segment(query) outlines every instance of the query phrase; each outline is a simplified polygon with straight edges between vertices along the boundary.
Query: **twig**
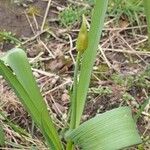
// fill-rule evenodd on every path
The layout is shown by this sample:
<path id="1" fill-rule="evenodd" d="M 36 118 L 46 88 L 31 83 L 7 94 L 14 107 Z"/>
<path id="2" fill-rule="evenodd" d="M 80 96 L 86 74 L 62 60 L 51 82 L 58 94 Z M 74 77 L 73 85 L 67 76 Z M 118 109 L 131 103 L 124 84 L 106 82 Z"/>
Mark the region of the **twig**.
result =
<path id="1" fill-rule="evenodd" d="M 149 56 L 150 58 L 150 52 L 146 52 L 142 51 L 144 52 L 140 51 L 135 51 L 127 50 L 117 49 L 103 48 L 103 50 L 108 51 L 116 52 L 127 53 L 136 55 L 139 54 L 137 55 L 142 55 Z"/>
<path id="2" fill-rule="evenodd" d="M 30 20 L 26 12 L 24 12 L 25 15 L 29 24 L 31 29 L 35 36 L 36 33 Z"/>
<path id="3" fill-rule="evenodd" d="M 56 77 L 58 75 L 50 73 L 45 71 L 33 68 L 32 67 L 32 71 L 34 71 L 43 75 L 48 76 L 46 77 L 51 77 L 55 76 Z"/>
<path id="4" fill-rule="evenodd" d="M 37 31 L 39 28 L 39 26 L 35 15 L 33 13 L 32 17 L 33 15 L 33 19 L 35 23 L 35 24 Z"/>
<path id="5" fill-rule="evenodd" d="M 112 68 L 112 66 L 108 59 L 107 58 L 103 50 L 100 45 L 98 47 L 103 57 L 107 64 L 109 68 Z"/>
<path id="6" fill-rule="evenodd" d="M 39 41 L 44 47 L 48 52 L 53 59 L 57 58 L 56 57 L 49 49 L 43 41 L 39 40 Z"/>
<path id="7" fill-rule="evenodd" d="M 46 21 L 46 20 L 49 10 L 51 4 L 51 0 L 49 0 L 47 6 L 44 17 L 41 28 L 41 30 L 42 32 Z"/>
<path id="8" fill-rule="evenodd" d="M 67 84 L 71 83 L 73 81 L 70 80 L 68 80 L 63 83 L 54 88 L 50 90 L 49 90 L 42 95 L 44 96 L 62 87 Z"/>
<path id="9" fill-rule="evenodd" d="M 70 35 L 69 34 L 65 34 L 68 36 L 69 40 L 70 48 L 69 53 L 72 59 L 74 64 L 75 64 L 75 60 L 72 53 L 73 45 L 73 41 Z"/>
<path id="10" fill-rule="evenodd" d="M 23 46 L 25 44 L 36 39 L 37 37 L 46 32 L 50 29 L 49 28 L 47 29 L 46 29 L 37 33 L 36 35 L 30 38 L 23 42 L 22 43 Z"/>
<path id="11" fill-rule="evenodd" d="M 29 62 L 32 63 L 39 59 L 44 53 L 45 52 L 40 52 L 36 57 L 32 58 L 30 58 Z"/>
<path id="12" fill-rule="evenodd" d="M 120 37 L 123 42 L 125 42 L 125 43 L 132 51 L 136 52 L 125 39 L 121 36 Z M 146 65 L 147 63 L 141 56 L 136 53 L 135 53 Z"/>

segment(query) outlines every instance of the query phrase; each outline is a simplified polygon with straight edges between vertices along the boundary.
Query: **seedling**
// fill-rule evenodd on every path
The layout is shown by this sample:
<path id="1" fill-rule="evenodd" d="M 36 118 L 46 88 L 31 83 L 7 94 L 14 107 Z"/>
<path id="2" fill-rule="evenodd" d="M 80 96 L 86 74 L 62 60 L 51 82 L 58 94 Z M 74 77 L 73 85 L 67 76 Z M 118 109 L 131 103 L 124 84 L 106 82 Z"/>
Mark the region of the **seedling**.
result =
<path id="1" fill-rule="evenodd" d="M 66 27 L 71 25 L 76 22 L 79 18 L 78 14 L 77 9 L 74 8 L 70 6 L 69 6 L 66 8 L 61 12 L 60 11 L 59 17 L 60 23 L 61 25 Z"/>
<path id="2" fill-rule="evenodd" d="M 21 41 L 17 39 L 13 33 L 4 31 L 0 31 L 0 40 L 3 41 L 8 41 L 13 44 L 21 45 Z"/>
<path id="3" fill-rule="evenodd" d="M 59 13 L 59 17 L 60 25 L 62 26 L 69 27 L 71 26 L 79 20 L 83 13 L 85 13 L 87 12 L 83 9 L 85 8 L 78 8 L 71 5 L 68 6 L 68 7 L 63 10 Z"/>

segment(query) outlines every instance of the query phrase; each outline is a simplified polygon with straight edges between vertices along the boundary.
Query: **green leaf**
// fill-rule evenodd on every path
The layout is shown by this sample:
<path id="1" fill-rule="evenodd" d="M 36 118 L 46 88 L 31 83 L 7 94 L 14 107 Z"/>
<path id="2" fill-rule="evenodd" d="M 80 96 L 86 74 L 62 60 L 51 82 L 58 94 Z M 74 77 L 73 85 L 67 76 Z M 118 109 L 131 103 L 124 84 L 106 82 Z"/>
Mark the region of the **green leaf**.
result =
<path id="1" fill-rule="evenodd" d="M 140 108 L 139 108 L 137 113 L 134 117 L 135 122 L 137 122 L 137 121 L 141 115 L 147 105 L 150 104 L 150 97 L 149 97 L 142 103 L 144 104 L 141 104 Z"/>
<path id="2" fill-rule="evenodd" d="M 150 8 L 149 10 L 150 6 L 150 0 L 143 0 L 143 1 L 145 12 L 147 22 L 147 26 L 149 27 L 147 27 L 148 31 L 148 38 L 149 44 L 148 42 L 150 48 Z"/>
<path id="3" fill-rule="evenodd" d="M 53 145 L 53 140 L 50 133 L 52 132 L 52 128 L 49 127 L 49 116 L 47 115 L 47 111 L 45 110 L 43 110 L 41 117 L 41 121 L 42 125 L 41 123 L 42 130 L 44 134 L 46 139 L 47 139 L 48 145 L 51 146 L 51 149 L 55 149 L 56 148 L 54 144 Z M 55 138 L 54 136 L 53 138 Z"/>
<path id="4" fill-rule="evenodd" d="M 32 100 L 31 100 L 29 96 L 25 90 L 19 82 L 16 77 L 13 73 L 10 68 L 6 66 L 2 60 L 0 60 L 0 74 L 4 77 L 7 82 L 9 82 L 9 83 L 15 91 L 17 95 L 20 99 L 23 104 L 32 116 L 33 118 L 37 118 L 36 115 L 38 116 L 39 115 L 38 111 L 35 107 L 35 106 L 31 108 L 31 106 L 33 106 Z M 32 114 L 30 111 L 32 108 Z M 38 120 L 35 121 L 38 122 Z"/>
<path id="5" fill-rule="evenodd" d="M 121 107 L 110 111 L 108 111 L 102 114 L 100 114 L 79 126 L 78 128 L 73 130 L 73 131 L 68 132 L 67 136 L 68 137 L 66 138 L 71 140 L 80 147 L 84 150 L 91 150 L 89 149 L 96 150 L 113 150 L 120 149 L 133 145 L 140 143 L 141 143 L 141 140 L 136 128 L 134 120 L 133 120 L 130 108 L 126 107 Z"/>
<path id="6" fill-rule="evenodd" d="M 51 143 L 50 147 L 52 150 L 61 150 L 62 148 L 61 142 L 59 138 L 58 134 L 53 124 L 52 120 L 49 116 L 46 105 L 40 93 L 40 91 L 32 74 L 31 68 L 26 55 L 24 51 L 20 49 L 16 48 L 8 52 L 5 56 L 1 58 L 0 63 L 0 73 L 9 83 L 15 91 L 20 100 L 26 109 L 32 117 L 41 130 L 46 139 L 47 135 L 45 134 L 48 134 L 52 144 Z M 42 121 L 47 122 L 49 123 L 45 126 L 49 129 L 49 133 L 44 133 L 43 128 L 44 124 L 41 122 L 41 118 L 43 110 L 45 111 L 44 115 L 45 115 L 42 120 Z M 9 65 L 9 67 L 7 66 L 5 65 Z"/>
<path id="7" fill-rule="evenodd" d="M 108 1 L 109 0 L 96 0 L 96 1 L 92 18 L 91 23 L 92 21 L 89 33 L 88 42 L 88 47 L 86 51 L 84 52 L 83 57 L 80 74 L 79 79 L 79 81 L 77 91 L 77 98 L 76 115 L 76 127 L 79 125 L 81 116 L 83 111 L 87 94 L 90 81 L 91 74 L 97 51 L 100 38 L 104 22 L 105 15 L 107 7 Z"/>
<path id="8" fill-rule="evenodd" d="M 5 120 L 5 124 L 9 125 L 13 130 L 19 134 L 24 135 L 28 137 L 30 136 L 28 132 L 19 126 L 12 122 L 12 120 L 7 118 L 3 112 L 1 111 L 0 110 L 0 114 Z"/>
<path id="9" fill-rule="evenodd" d="M 2 127 L 0 125 L 0 146 L 3 146 L 5 143 L 5 137 L 4 132 Z"/>
<path id="10" fill-rule="evenodd" d="M 8 64 L 14 72 L 18 80 L 26 91 L 27 91 L 28 94 L 33 101 L 33 102 L 37 108 L 40 108 L 45 107 L 45 103 L 44 102 L 41 94 L 37 86 L 37 84 L 32 74 L 31 68 L 26 56 L 25 52 L 23 50 L 16 48 L 8 52 L 3 58 L 3 59 L 7 65 Z M 41 111 L 43 110 L 38 110 Z"/>

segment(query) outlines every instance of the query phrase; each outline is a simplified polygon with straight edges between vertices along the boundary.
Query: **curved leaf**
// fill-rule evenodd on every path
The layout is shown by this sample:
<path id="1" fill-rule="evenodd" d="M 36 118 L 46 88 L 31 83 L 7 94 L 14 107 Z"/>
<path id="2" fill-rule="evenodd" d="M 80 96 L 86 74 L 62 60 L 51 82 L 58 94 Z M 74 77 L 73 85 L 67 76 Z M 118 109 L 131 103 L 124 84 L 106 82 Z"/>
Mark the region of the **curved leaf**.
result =
<path id="1" fill-rule="evenodd" d="M 72 131 L 68 132 L 67 138 L 70 139 L 76 144 L 84 150 L 91 150 L 89 149 L 96 150 L 115 150 L 124 148 L 136 144 L 141 143 L 140 135 L 139 137 L 134 121 L 132 117 L 131 110 L 127 107 L 121 107 L 116 109 L 115 109 L 96 116 L 88 121 L 87 121 Z"/>
<path id="2" fill-rule="evenodd" d="M 45 103 L 40 92 L 39 88 L 38 88 L 35 80 L 32 73 L 31 68 L 26 55 L 24 51 L 21 49 L 16 48 L 8 52 L 5 56 L 1 58 L 0 63 L 0 73 L 9 83 L 15 91 L 20 100 L 28 112 L 29 112 L 33 119 L 39 127 L 47 140 L 47 134 L 48 134 L 51 141 L 50 149 L 54 150 L 60 150 L 62 149 L 62 145 L 58 134 L 50 117 Z M 45 118 L 44 116 L 42 120 L 49 123 L 45 125 L 41 122 L 42 110 L 44 110 Z M 44 125 L 49 129 L 49 133 L 45 133 L 43 130 Z M 7 66 L 5 65 L 9 65 L 9 67 Z"/>

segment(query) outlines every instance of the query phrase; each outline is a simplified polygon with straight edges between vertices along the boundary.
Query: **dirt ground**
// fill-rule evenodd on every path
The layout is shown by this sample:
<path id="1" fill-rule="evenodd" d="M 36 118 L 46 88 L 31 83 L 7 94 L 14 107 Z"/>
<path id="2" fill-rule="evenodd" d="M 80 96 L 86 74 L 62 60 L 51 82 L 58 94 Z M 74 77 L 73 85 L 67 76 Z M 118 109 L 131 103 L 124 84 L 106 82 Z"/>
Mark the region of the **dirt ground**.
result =
<path id="1" fill-rule="evenodd" d="M 59 129 L 63 128 L 66 120 L 69 106 L 69 88 L 71 87 L 73 74 L 74 62 L 76 54 L 75 46 L 75 42 L 80 24 L 79 21 L 70 27 L 64 27 L 59 24 L 59 13 L 68 5 L 73 4 L 69 1 L 61 0 L 52 1 L 44 28 L 41 30 L 47 2 L 46 0 L 22 0 L 21 3 L 8 0 L 0 0 L 0 31 L 5 31 L 10 32 L 13 36 L 21 41 L 23 47 L 26 51 L 33 69 L 35 77 L 47 104 L 53 113 L 54 120 L 57 124 Z M 138 112 L 145 101 L 150 95 L 150 76 L 149 66 L 150 58 L 150 52 L 145 50 L 145 44 L 147 40 L 147 34 L 145 18 L 141 17 L 141 27 L 135 23 L 131 24 L 124 16 L 121 16 L 118 25 L 115 25 L 115 17 L 107 17 L 105 23 L 101 41 L 100 42 L 103 51 L 98 52 L 91 80 L 90 88 L 84 113 L 82 119 L 84 121 L 98 114 L 120 106 L 130 106 L 134 115 Z M 4 112 L 5 116 L 16 125 L 18 125 L 32 135 L 32 137 L 28 135 L 20 136 L 16 130 L 12 128 L 6 119 L 0 116 L 0 122 L 4 123 L 7 142 L 6 147 L 1 149 L 22 149 L 29 149 L 35 146 L 39 149 L 46 149 L 41 134 L 37 128 L 33 125 L 30 117 L 24 109 L 15 95 L 4 80 L 0 76 L 0 111 Z M 141 136 L 144 142 L 143 149 L 150 149 L 150 143 L 148 139 L 150 138 L 150 108 L 148 104 L 142 112 L 138 120 L 137 125 Z M 17 43 L 12 43 L 9 38 L 8 40 L 1 40 L 0 45 L 0 54 L 4 53 L 13 47 L 18 46 Z M 34 6 L 36 8 L 34 16 L 29 13 L 30 6 Z M 77 5 L 85 6 L 82 1 Z M 130 149 L 138 149 L 137 147 Z M 90 20 L 89 15 L 87 20 Z"/>

